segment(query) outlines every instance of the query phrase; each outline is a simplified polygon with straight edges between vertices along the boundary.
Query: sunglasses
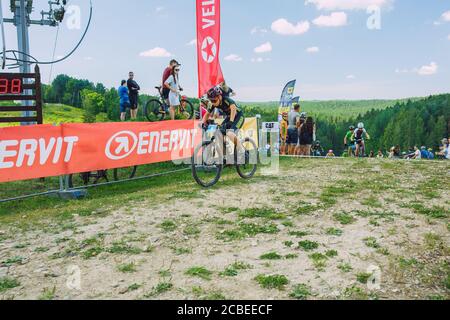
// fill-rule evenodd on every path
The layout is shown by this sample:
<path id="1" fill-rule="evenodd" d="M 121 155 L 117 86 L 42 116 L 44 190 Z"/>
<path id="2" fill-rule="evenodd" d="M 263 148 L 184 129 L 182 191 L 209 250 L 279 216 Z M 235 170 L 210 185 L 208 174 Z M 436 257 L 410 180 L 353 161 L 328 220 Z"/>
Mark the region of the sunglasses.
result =
<path id="1" fill-rule="evenodd" d="M 175 69 L 176 72 L 179 72 L 181 70 L 179 69 Z"/>

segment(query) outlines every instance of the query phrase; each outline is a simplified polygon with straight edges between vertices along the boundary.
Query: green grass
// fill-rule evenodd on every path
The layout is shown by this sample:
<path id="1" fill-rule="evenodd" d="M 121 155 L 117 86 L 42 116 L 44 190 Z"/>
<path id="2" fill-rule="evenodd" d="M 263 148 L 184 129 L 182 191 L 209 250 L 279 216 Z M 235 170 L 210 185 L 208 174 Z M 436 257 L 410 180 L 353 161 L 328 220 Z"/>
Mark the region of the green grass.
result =
<path id="1" fill-rule="evenodd" d="M 219 233 L 217 236 L 218 239 L 226 241 L 231 241 L 240 240 L 249 237 L 253 237 L 259 234 L 274 234 L 279 232 L 278 228 L 275 224 L 271 223 L 265 223 L 261 224 L 253 223 L 246 223 L 240 222 L 237 229 L 225 230 Z"/>
<path id="2" fill-rule="evenodd" d="M 289 295 L 291 298 L 299 300 L 306 300 L 311 294 L 311 288 L 308 286 L 304 284 L 298 284 L 296 285 L 295 285 L 292 291 Z"/>
<path id="3" fill-rule="evenodd" d="M 4 292 L 10 289 L 20 286 L 20 282 L 16 279 L 9 277 L 3 277 L 1 278 L 0 279 L 0 293 Z"/>
<path id="4" fill-rule="evenodd" d="M 339 213 L 334 215 L 335 220 L 336 220 L 342 224 L 342 225 L 346 225 L 354 223 L 356 220 L 353 216 L 347 213 Z"/>
<path id="5" fill-rule="evenodd" d="M 290 236 L 294 236 L 300 238 L 304 237 L 308 235 L 309 235 L 309 233 L 305 231 L 289 231 L 288 234 Z"/>
<path id="6" fill-rule="evenodd" d="M 320 246 L 319 245 L 317 242 L 307 240 L 301 241 L 300 241 L 297 246 L 305 251 L 311 251 L 316 249 Z"/>
<path id="7" fill-rule="evenodd" d="M 279 213 L 274 210 L 276 209 L 268 208 L 246 208 L 248 209 L 241 210 L 238 215 L 241 218 L 264 218 L 272 220 L 284 219 L 285 218 L 285 214 Z"/>
<path id="8" fill-rule="evenodd" d="M 47 301 L 55 299 L 56 289 L 56 287 L 54 287 L 51 289 L 47 288 L 43 290 L 42 294 L 38 297 L 38 300 L 45 300 Z"/>
<path id="9" fill-rule="evenodd" d="M 289 283 L 289 281 L 286 276 L 282 275 L 265 275 L 261 274 L 254 278 L 260 285 L 262 288 L 269 289 L 273 289 L 284 290 L 285 286 Z"/>
<path id="10" fill-rule="evenodd" d="M 377 249 L 381 247 L 380 246 L 379 243 L 378 243 L 376 238 L 372 237 L 368 237 L 362 240 L 364 241 L 364 242 L 367 247 L 373 248 Z"/>
<path id="11" fill-rule="evenodd" d="M 133 262 L 129 263 L 121 264 L 117 267 L 118 271 L 119 271 L 123 273 L 133 273 L 137 271 L 136 264 Z"/>
<path id="12" fill-rule="evenodd" d="M 165 220 L 158 226 L 161 228 L 166 232 L 171 232 L 176 230 L 177 229 L 177 225 L 174 221 L 170 220 Z"/>
<path id="13" fill-rule="evenodd" d="M 372 275 L 371 273 L 358 273 L 356 276 L 358 282 L 362 283 L 363 284 L 367 284 L 367 283 L 369 279 Z"/>
<path id="14" fill-rule="evenodd" d="M 239 271 L 249 269 L 253 268 L 252 267 L 251 265 L 241 262 L 236 262 L 226 268 L 223 272 L 219 273 L 220 277 L 221 276 L 233 277 L 238 275 Z"/>
<path id="15" fill-rule="evenodd" d="M 313 253 L 309 255 L 309 257 L 313 263 L 314 266 L 317 270 L 322 271 L 325 269 L 327 260 L 328 260 L 328 256 L 321 253 Z"/>
<path id="16" fill-rule="evenodd" d="M 326 229 L 326 233 L 327 235 L 336 236 L 340 236 L 344 233 L 343 232 L 341 229 L 331 228 L 333 227 Z"/>
<path id="17" fill-rule="evenodd" d="M 204 267 L 195 266 L 188 269 L 185 273 L 186 275 L 198 277 L 205 280 L 211 280 L 211 277 L 213 273 Z"/>
<path id="18" fill-rule="evenodd" d="M 156 285 L 156 286 L 152 288 L 151 292 L 145 295 L 146 298 L 154 297 L 162 294 L 169 291 L 173 288 L 173 284 L 169 282 L 161 282 Z"/>
<path id="19" fill-rule="evenodd" d="M 352 266 L 348 263 L 343 263 L 339 265 L 338 266 L 338 267 L 342 272 L 347 273 L 351 272 L 353 270 Z"/>
<path id="20" fill-rule="evenodd" d="M 2 262 L 3 265 L 8 267 L 13 265 L 16 264 L 22 264 L 24 258 L 20 256 L 14 256 L 16 257 L 9 258 Z"/>
<path id="21" fill-rule="evenodd" d="M 262 260 L 279 260 L 283 258 L 281 255 L 275 252 L 271 252 L 264 254 L 259 257 Z"/>

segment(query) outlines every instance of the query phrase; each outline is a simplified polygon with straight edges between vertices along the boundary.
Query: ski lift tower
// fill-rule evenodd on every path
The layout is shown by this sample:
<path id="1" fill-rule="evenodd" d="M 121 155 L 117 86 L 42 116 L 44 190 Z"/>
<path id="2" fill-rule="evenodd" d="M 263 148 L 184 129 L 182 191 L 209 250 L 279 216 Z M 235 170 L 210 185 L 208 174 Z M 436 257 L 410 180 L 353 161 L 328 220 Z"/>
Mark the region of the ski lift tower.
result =
<path id="1" fill-rule="evenodd" d="M 10 0 L 10 9 L 14 16 L 12 19 L 7 18 L 3 19 L 3 22 L 8 23 L 13 23 L 17 30 L 18 52 L 19 50 L 16 68 L 19 67 L 21 73 L 30 73 L 30 55 L 29 34 L 28 29 L 30 25 L 53 26 L 53 27 L 58 26 L 58 23 L 62 22 L 65 12 L 65 6 L 68 0 L 51 0 L 48 2 L 49 6 L 49 12 L 41 11 L 41 20 L 31 20 L 30 16 L 33 11 L 33 0 Z M 30 111 L 23 111 L 23 117 L 30 117 Z M 29 101 L 24 101 L 23 106 L 28 106 L 32 103 Z M 59 7 L 56 9 L 52 8 L 55 5 Z M 30 123 L 22 123 L 22 125 L 26 125 Z M 1 5 L 1 0 L 0 1 L 0 7 Z"/>

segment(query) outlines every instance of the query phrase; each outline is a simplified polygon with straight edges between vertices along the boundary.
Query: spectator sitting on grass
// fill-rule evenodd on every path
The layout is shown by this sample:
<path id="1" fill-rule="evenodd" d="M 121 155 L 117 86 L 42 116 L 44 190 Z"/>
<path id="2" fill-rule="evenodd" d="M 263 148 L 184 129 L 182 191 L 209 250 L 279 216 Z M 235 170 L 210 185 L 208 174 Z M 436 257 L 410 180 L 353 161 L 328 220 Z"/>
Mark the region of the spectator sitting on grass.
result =
<path id="1" fill-rule="evenodd" d="M 445 138 L 442 141 L 442 146 L 441 144 L 440 150 L 437 154 L 438 158 L 441 159 L 450 159 L 449 144 L 449 140 Z"/>
<path id="2" fill-rule="evenodd" d="M 334 154 L 333 150 L 329 150 L 326 156 L 326 158 L 335 158 L 335 154 Z"/>
<path id="3" fill-rule="evenodd" d="M 384 158 L 384 156 L 382 150 L 379 150 L 377 156 L 377 158 Z"/>
<path id="4" fill-rule="evenodd" d="M 430 147 L 428 150 L 428 159 L 433 160 L 435 157 L 433 151 L 432 147 L 431 149 Z"/>

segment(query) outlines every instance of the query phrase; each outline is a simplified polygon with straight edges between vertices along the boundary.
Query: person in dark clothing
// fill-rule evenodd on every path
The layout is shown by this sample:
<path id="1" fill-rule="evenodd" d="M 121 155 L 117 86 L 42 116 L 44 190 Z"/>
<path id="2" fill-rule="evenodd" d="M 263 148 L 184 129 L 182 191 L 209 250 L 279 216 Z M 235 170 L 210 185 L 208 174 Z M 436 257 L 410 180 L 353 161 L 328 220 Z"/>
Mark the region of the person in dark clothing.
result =
<path id="1" fill-rule="evenodd" d="M 312 117 L 308 117 L 304 123 L 301 126 L 299 130 L 300 157 L 301 156 L 310 156 L 311 152 L 311 148 L 315 137 L 315 125 Z"/>
<path id="2" fill-rule="evenodd" d="M 131 119 L 136 121 L 137 117 L 138 107 L 138 103 L 139 93 L 140 87 L 134 79 L 134 74 L 133 72 L 129 72 L 129 78 L 127 82 L 127 86 L 129 91 L 129 96 L 131 108 Z"/>

